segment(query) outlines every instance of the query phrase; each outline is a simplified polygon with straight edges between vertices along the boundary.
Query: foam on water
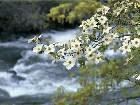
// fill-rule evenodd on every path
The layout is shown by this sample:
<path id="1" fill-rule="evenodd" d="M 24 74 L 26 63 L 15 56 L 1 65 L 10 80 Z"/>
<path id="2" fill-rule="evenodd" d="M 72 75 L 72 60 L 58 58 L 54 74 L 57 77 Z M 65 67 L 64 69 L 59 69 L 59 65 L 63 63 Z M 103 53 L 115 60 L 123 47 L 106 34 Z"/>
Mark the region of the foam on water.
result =
<path id="1" fill-rule="evenodd" d="M 9 91 L 10 96 L 13 97 L 24 95 L 29 95 L 44 94 L 52 94 L 58 87 L 63 86 L 65 88 L 67 89 L 65 90 L 72 91 L 76 91 L 79 86 L 79 84 L 73 82 L 66 80 L 68 81 L 60 81 L 56 82 L 52 81 L 48 81 L 48 83 L 46 83 L 46 79 L 44 82 L 43 80 L 41 81 L 40 82 L 35 84 L 31 84 L 29 81 L 23 82 L 19 83 L 21 84 L 16 85 L 4 86 L 0 86 L 0 88 L 1 88 L 7 91 L 8 93 Z"/>
<path id="2" fill-rule="evenodd" d="M 11 97 L 15 97 L 25 95 L 51 94 L 56 91 L 58 87 L 63 86 L 66 90 L 67 91 L 77 91 L 78 88 L 80 88 L 80 84 L 78 83 L 76 78 L 68 78 L 67 73 L 67 72 L 62 65 L 56 64 L 51 63 L 51 59 L 48 55 L 40 54 L 40 55 L 33 53 L 31 49 L 33 47 L 28 44 L 27 43 L 27 39 L 21 39 L 17 41 L 16 41 L 1 43 L 0 42 L 0 47 L 12 48 L 13 47 L 19 49 L 23 49 L 20 54 L 21 54 L 21 58 L 17 60 L 17 63 L 11 68 L 8 70 L 12 70 L 16 72 L 16 75 L 6 72 L 0 72 L 0 88 L 7 91 L 10 95 Z M 54 41 L 57 42 L 65 42 L 73 38 L 78 30 L 77 29 L 73 29 L 71 30 L 67 30 L 63 32 L 55 31 L 52 33 L 43 33 L 42 36 L 46 37 L 51 36 Z M 112 50 L 107 50 L 104 54 L 108 57 L 113 57 L 118 55 L 119 53 Z M 17 78 L 22 78 L 20 77 L 25 78 L 25 80 L 21 80 Z"/>
<path id="3" fill-rule="evenodd" d="M 41 34 L 43 36 L 48 37 L 46 36 L 51 36 L 54 41 L 57 42 L 66 42 L 75 37 L 75 36 L 78 31 L 78 29 L 72 29 L 70 30 L 66 30 L 62 32 L 58 31 L 54 31 L 53 33 L 45 33 Z"/>
<path id="4" fill-rule="evenodd" d="M 0 72 L 0 79 L 3 81 L 0 81 L 0 88 L 7 91 L 11 97 L 13 97 L 25 95 L 47 94 L 50 94 L 57 90 L 58 87 L 62 86 L 68 91 L 76 91 L 80 86 L 76 80 L 76 78 L 70 78 L 63 76 L 66 74 L 66 70 L 61 67 L 63 65 L 55 64 L 51 63 L 51 60 L 49 56 L 47 55 L 42 55 L 44 54 L 39 55 L 32 52 L 31 47 L 28 43 L 27 45 L 27 39 L 22 40 L 21 38 L 20 40 L 16 41 L 1 43 L 0 42 L 0 47 L 11 48 L 13 47 L 19 49 L 19 48 L 23 49 L 21 52 L 21 58 L 17 60 L 17 62 L 13 67 L 8 70 L 11 71 L 11 70 L 16 72 L 16 74 L 12 74 L 12 73 L 6 71 Z M 55 42 L 60 41 L 67 41 L 71 39 L 76 35 L 74 34 L 78 31 L 75 29 L 71 30 L 69 30 L 62 32 L 54 31 L 54 33 L 46 33 L 42 35 L 47 36 L 51 35 Z M 21 76 L 23 78 L 25 78 L 25 80 L 20 80 Z"/>
<path id="5" fill-rule="evenodd" d="M 76 79 L 72 78 L 74 79 L 65 79 L 61 81 L 59 80 L 54 81 L 53 79 L 49 78 L 48 79 L 46 75 L 45 79 L 44 76 L 38 76 L 38 74 L 42 74 L 38 72 L 40 71 L 37 71 L 33 73 L 28 75 L 28 79 L 27 77 L 25 81 L 19 81 L 21 82 L 14 80 L 16 81 L 11 81 L 12 79 L 13 78 L 8 75 L 10 74 L 2 73 L 2 75 L 0 75 L 0 78 L 3 77 L 7 83 L 6 85 L 0 85 L 0 88 L 6 90 L 12 98 L 13 97 L 25 95 L 29 95 L 44 94 L 51 94 L 56 91 L 58 87 L 63 86 L 66 90 L 67 91 L 74 91 L 78 90 L 76 89 L 81 87 L 80 86 L 76 81 Z"/>
<path id="6" fill-rule="evenodd" d="M 105 51 L 105 56 L 109 58 L 113 58 L 119 56 L 121 56 L 121 53 L 118 51 L 114 51 L 113 49 L 109 49 Z"/>
<path id="7" fill-rule="evenodd" d="M 22 42 L 18 41 L 14 41 L 10 42 L 0 43 L 0 47 L 13 47 L 20 48 L 24 48 L 27 49 L 32 47 L 27 43 Z"/>

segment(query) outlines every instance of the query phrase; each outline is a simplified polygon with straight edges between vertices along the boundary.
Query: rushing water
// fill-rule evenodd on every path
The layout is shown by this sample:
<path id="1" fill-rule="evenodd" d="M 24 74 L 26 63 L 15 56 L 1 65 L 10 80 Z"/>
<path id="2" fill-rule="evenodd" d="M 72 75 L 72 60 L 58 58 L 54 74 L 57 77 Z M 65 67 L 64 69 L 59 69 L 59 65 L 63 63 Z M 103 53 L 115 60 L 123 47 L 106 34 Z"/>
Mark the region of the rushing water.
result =
<path id="1" fill-rule="evenodd" d="M 32 49 L 33 45 L 27 43 L 28 39 L 23 38 L 17 39 L 19 40 L 8 42 L 0 43 L 0 105 L 53 105 L 51 101 L 50 97 L 56 92 L 57 88 L 61 86 L 65 88 L 66 91 L 75 92 L 80 86 L 78 82 L 77 83 L 77 78 L 71 77 L 69 75 L 70 72 L 75 72 L 66 70 L 62 63 L 53 63 L 51 58 L 48 55 L 42 54 L 39 55 L 32 52 Z M 63 41 L 67 41 L 74 37 L 78 30 L 76 29 L 71 29 L 73 30 L 62 31 L 64 32 L 55 31 L 47 33 L 43 33 L 42 36 L 45 37 L 51 37 L 54 42 Z M 108 57 L 114 57 L 118 55 L 118 53 L 116 53 L 112 50 L 107 50 L 104 54 Z M 126 83 L 122 85 L 128 85 Z M 109 97 L 110 95 L 106 96 Z M 103 105 L 105 105 L 104 102 Z"/>
<path id="2" fill-rule="evenodd" d="M 76 78 L 71 78 L 67 75 L 69 75 L 69 71 L 68 71 L 63 67 L 61 63 L 52 63 L 52 61 L 48 55 L 38 55 L 32 52 L 32 45 L 27 43 L 27 39 L 21 38 L 20 39 L 15 41 L 9 42 L 0 43 L 0 95 L 0 105 L 28 105 L 32 105 L 32 103 L 40 102 L 40 105 L 47 103 L 47 98 L 49 95 L 54 93 L 58 87 L 62 86 L 68 91 L 75 91 L 81 86 L 77 83 Z M 59 32 L 55 31 L 52 33 L 44 33 L 43 36 L 51 36 L 54 41 L 66 41 L 74 37 L 77 30 L 73 29 L 74 30 L 68 30 L 63 32 Z M 46 104 L 44 105 L 48 105 L 50 104 Z"/>

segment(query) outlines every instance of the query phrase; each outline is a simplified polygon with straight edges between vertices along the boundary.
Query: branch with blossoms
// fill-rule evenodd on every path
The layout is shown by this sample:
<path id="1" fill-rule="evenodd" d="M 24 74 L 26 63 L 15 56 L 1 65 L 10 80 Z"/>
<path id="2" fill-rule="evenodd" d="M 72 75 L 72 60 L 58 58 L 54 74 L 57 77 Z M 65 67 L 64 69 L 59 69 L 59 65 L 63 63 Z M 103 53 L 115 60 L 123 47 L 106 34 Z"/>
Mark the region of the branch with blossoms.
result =
<path id="1" fill-rule="evenodd" d="M 62 61 L 64 66 L 69 70 L 78 65 L 83 66 L 84 66 L 89 63 L 93 63 L 97 64 L 105 61 L 104 53 L 108 47 L 111 47 L 118 50 L 123 54 L 128 54 L 132 52 L 134 48 L 139 48 L 140 46 L 140 32 L 139 17 L 137 16 L 140 16 L 138 13 L 133 13 L 133 11 L 139 11 L 140 6 L 140 2 L 136 0 L 122 0 L 124 1 L 119 1 L 115 3 L 112 7 L 103 6 L 96 11 L 98 12 L 94 14 L 91 18 L 86 20 L 87 21 L 82 21 L 81 25 L 79 26 L 81 30 L 81 35 L 65 43 L 60 43 L 60 42 L 49 44 L 44 44 L 40 41 L 42 37 L 33 37 L 35 38 L 29 40 L 29 42 L 35 42 L 36 46 L 33 48 L 33 52 L 38 53 L 45 53 L 51 55 L 56 60 L 60 60 Z M 121 23 L 118 24 L 116 21 L 119 19 L 119 21 L 121 16 L 125 16 L 127 18 L 122 20 L 124 23 L 129 21 L 130 25 L 128 24 L 125 26 L 121 26 Z M 129 16 L 127 15 L 131 15 L 131 21 Z M 101 48 L 105 47 L 105 49 Z"/>

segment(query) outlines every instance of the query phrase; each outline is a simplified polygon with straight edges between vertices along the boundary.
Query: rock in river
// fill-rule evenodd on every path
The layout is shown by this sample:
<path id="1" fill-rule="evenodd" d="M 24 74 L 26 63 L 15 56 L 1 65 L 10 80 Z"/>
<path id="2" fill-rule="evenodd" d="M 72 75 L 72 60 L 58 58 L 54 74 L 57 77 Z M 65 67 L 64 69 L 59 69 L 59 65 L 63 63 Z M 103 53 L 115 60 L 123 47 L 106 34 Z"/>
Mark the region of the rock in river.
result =
<path id="1" fill-rule="evenodd" d="M 9 98 L 10 97 L 8 93 L 9 92 L 4 91 L 6 90 L 0 89 L 0 100 L 3 98 Z"/>

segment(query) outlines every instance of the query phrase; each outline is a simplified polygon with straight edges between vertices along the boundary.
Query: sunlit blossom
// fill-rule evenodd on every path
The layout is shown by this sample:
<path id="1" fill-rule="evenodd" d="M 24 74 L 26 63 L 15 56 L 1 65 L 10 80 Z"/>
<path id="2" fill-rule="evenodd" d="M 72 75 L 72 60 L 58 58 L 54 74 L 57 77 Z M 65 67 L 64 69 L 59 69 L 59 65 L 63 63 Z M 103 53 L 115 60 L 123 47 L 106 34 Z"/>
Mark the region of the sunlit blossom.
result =
<path id="1" fill-rule="evenodd" d="M 58 50 L 57 54 L 62 57 L 65 56 L 65 48 L 61 48 L 63 49 Z"/>
<path id="2" fill-rule="evenodd" d="M 102 6 L 102 8 L 100 8 L 96 11 L 98 12 L 102 12 L 102 14 L 106 15 L 108 12 L 110 8 L 106 6 Z"/>
<path id="3" fill-rule="evenodd" d="M 103 61 L 102 57 L 104 56 L 99 52 L 97 52 L 95 58 L 95 63 L 97 64 L 101 62 L 102 61 Z"/>
<path id="4" fill-rule="evenodd" d="M 107 20 L 107 17 L 103 16 L 101 16 L 97 18 L 100 24 L 103 25 L 107 22 L 108 18 Z"/>
<path id="5" fill-rule="evenodd" d="M 32 38 L 28 40 L 28 44 L 29 43 L 33 42 L 38 43 L 40 38 L 41 38 L 41 34 L 40 36 L 36 37 L 38 36 L 35 36 Z"/>
<path id="6" fill-rule="evenodd" d="M 123 46 L 118 49 L 123 53 L 121 54 L 124 54 L 130 52 L 131 52 L 131 45 L 127 44 L 124 44 Z"/>
<path id="7" fill-rule="evenodd" d="M 136 80 L 140 80 L 140 75 L 136 77 Z"/>
<path id="8" fill-rule="evenodd" d="M 72 67 L 74 67 L 76 63 L 76 59 L 71 56 L 69 56 L 65 61 L 63 64 L 68 70 L 72 69 Z"/>
<path id="9" fill-rule="evenodd" d="M 107 27 L 103 29 L 103 35 L 104 33 L 108 34 L 112 28 L 113 27 Z"/>
<path id="10" fill-rule="evenodd" d="M 48 45 L 49 46 L 45 45 L 44 48 L 45 46 L 45 53 L 50 53 L 55 52 L 55 46 L 52 44 Z"/>
<path id="11" fill-rule="evenodd" d="M 95 57 L 95 53 L 94 52 L 90 52 L 85 55 L 85 56 L 87 59 L 89 61 L 93 60 Z"/>
<path id="12" fill-rule="evenodd" d="M 140 80 L 140 75 L 138 74 L 136 74 L 132 76 L 133 79 Z"/>
<path id="13" fill-rule="evenodd" d="M 133 38 L 135 39 L 131 40 L 132 46 L 136 47 L 136 48 L 140 47 L 140 39 L 138 38 Z"/>
<path id="14" fill-rule="evenodd" d="M 123 40 L 127 42 L 131 40 L 131 37 L 129 36 L 125 36 L 124 35 Z"/>
<path id="15" fill-rule="evenodd" d="M 33 52 L 37 53 L 41 52 L 43 48 L 43 44 L 38 44 L 33 48 Z"/>
<path id="16" fill-rule="evenodd" d="M 78 40 L 77 39 L 71 42 L 71 49 L 75 50 L 77 50 L 75 51 L 80 50 L 81 46 L 82 43 Z"/>
<path id="17" fill-rule="evenodd" d="M 104 45 L 108 45 L 113 41 L 113 37 L 109 35 L 106 35 L 103 39 L 103 43 Z"/>
<path id="18" fill-rule="evenodd" d="M 55 53 L 58 57 L 57 59 L 61 59 L 62 58 L 65 60 L 63 64 L 69 70 L 76 65 L 79 64 L 78 59 L 82 57 L 83 58 L 87 61 L 92 61 L 92 62 L 97 64 L 103 61 L 103 55 L 104 51 L 105 50 L 101 51 L 103 44 L 105 47 L 108 46 L 115 49 L 115 50 L 119 50 L 124 54 L 129 53 L 132 51 L 133 47 L 137 48 L 140 47 L 140 38 L 135 36 L 135 34 L 133 37 L 133 33 L 129 29 L 129 27 L 126 33 L 122 33 L 116 28 L 115 24 L 111 25 L 110 22 L 110 18 L 106 15 L 111 14 L 111 16 L 118 18 L 121 13 L 127 13 L 129 7 L 133 6 L 132 3 L 127 0 L 124 1 L 120 2 L 117 2 L 116 7 L 114 10 L 112 10 L 108 7 L 106 6 L 102 6 L 102 8 L 99 8 L 95 14 L 90 18 L 86 20 L 82 21 L 81 25 L 79 26 L 81 30 L 81 35 L 80 35 L 73 39 L 68 41 L 69 42 L 61 43 L 59 42 L 47 45 L 39 44 L 40 41 L 38 41 L 39 39 L 40 38 L 36 37 L 28 41 L 30 42 L 34 41 L 37 45 L 33 48 L 33 51 L 37 53 L 42 52 L 49 54 Z M 135 33 L 139 35 L 139 27 L 136 25 L 134 30 L 136 31 Z M 134 4 L 136 5 L 137 8 L 138 6 L 138 4 Z M 117 43 L 119 44 L 115 44 L 114 44 L 114 42 Z M 136 23 L 135 21 L 132 23 Z M 118 8 L 117 6 L 119 4 Z"/>
<path id="19" fill-rule="evenodd" d="M 85 50 L 86 55 L 87 54 L 92 52 L 96 52 L 94 51 L 97 49 L 93 48 L 94 47 L 90 45 L 86 47 Z"/>

